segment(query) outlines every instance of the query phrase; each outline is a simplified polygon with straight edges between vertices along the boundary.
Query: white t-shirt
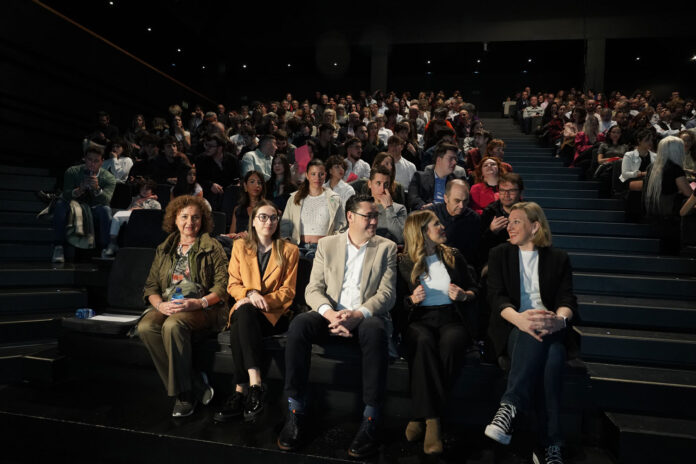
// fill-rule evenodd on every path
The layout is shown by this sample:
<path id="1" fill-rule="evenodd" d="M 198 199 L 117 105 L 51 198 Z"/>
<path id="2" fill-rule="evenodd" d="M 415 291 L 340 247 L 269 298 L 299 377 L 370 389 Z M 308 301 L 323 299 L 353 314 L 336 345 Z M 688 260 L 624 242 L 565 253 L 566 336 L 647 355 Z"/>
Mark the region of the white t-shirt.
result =
<path id="1" fill-rule="evenodd" d="M 400 183 L 403 187 L 405 192 L 408 192 L 408 189 L 411 179 L 417 170 L 415 165 L 403 157 L 402 156 L 400 160 L 395 162 L 395 180 Z"/>
<path id="2" fill-rule="evenodd" d="M 323 236 L 327 234 L 330 220 L 330 215 L 328 205 L 328 198 L 325 190 L 321 195 L 315 196 L 307 195 L 302 202 L 300 220 L 300 235 L 316 235 Z"/>
<path id="3" fill-rule="evenodd" d="M 538 268 L 538 250 L 528 251 L 522 251 L 520 248 L 519 253 L 520 290 L 520 304 L 519 313 L 529 309 L 546 309 L 541 299 L 540 290 Z"/>
<path id="4" fill-rule="evenodd" d="M 424 272 L 420 277 L 420 281 L 424 288 L 426 296 L 424 300 L 419 304 L 422 307 L 448 305 L 452 303 L 448 293 L 451 280 L 449 275 L 443 262 L 439 259 L 437 255 L 431 255 L 426 257 L 426 261 L 428 270 L 427 275 Z"/>

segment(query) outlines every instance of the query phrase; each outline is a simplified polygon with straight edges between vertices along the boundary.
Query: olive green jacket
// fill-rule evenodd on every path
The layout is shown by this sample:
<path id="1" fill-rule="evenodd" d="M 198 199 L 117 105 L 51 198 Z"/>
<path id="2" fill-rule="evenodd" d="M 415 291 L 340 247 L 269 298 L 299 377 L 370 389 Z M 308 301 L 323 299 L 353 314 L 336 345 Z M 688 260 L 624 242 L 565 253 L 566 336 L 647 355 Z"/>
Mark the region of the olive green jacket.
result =
<path id="1" fill-rule="evenodd" d="M 189 259 L 190 279 L 201 285 L 206 293 L 213 292 L 220 298 L 220 302 L 215 305 L 211 305 L 207 310 L 217 310 L 221 312 L 222 324 L 226 321 L 229 310 L 227 289 L 228 277 L 228 259 L 220 243 L 207 233 L 203 233 L 192 246 L 188 254 Z M 176 259 L 176 251 L 179 241 L 179 232 L 174 232 L 167 237 L 164 242 L 157 247 L 155 256 L 145 285 L 143 294 L 146 304 L 149 304 L 148 297 L 154 294 L 161 295 L 170 286 L 172 274 Z"/>

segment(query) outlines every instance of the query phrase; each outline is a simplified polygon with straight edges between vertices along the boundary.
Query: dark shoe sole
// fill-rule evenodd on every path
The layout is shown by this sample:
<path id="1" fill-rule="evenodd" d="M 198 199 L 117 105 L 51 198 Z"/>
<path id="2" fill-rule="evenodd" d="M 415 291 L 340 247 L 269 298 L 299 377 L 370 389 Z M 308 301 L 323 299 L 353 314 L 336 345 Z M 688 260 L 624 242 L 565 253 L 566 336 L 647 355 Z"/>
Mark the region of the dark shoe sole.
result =
<path id="1" fill-rule="evenodd" d="M 372 456 L 378 453 L 379 451 L 379 446 L 376 447 L 376 448 L 367 452 L 361 453 L 359 453 L 355 451 L 349 449 L 348 451 L 348 455 L 353 458 L 360 459 Z"/>
<path id="2" fill-rule="evenodd" d="M 280 450 L 285 451 L 293 451 L 297 449 L 300 445 L 299 444 L 293 445 L 295 446 L 281 444 L 281 443 L 279 439 L 277 441 L 277 445 Z"/>
<path id="3" fill-rule="evenodd" d="M 216 413 L 213 417 L 213 421 L 218 423 L 222 423 L 229 422 L 235 420 L 236 420 L 242 417 L 242 416 L 241 412 L 240 414 L 225 416 L 220 416 Z"/>
<path id="4" fill-rule="evenodd" d="M 244 411 L 243 415 L 245 423 L 246 422 L 254 422 L 263 412 L 265 408 L 263 407 L 252 413 L 247 413 L 249 412 Z"/>

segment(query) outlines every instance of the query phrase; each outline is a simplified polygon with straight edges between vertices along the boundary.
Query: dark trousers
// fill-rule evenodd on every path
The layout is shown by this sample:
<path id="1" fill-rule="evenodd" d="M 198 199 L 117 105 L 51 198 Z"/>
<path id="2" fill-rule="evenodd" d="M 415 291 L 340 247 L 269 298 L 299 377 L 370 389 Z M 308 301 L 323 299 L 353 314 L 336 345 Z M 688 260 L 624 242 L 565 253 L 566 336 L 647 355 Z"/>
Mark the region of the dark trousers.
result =
<path id="1" fill-rule="evenodd" d="M 405 339 L 410 370 L 410 380 L 412 400 L 412 414 L 414 419 L 436 418 L 442 415 L 443 407 L 453 379 L 463 362 L 469 334 L 452 307 L 424 308 L 415 310 L 412 320 L 405 330 Z"/>
<path id="2" fill-rule="evenodd" d="M 511 364 L 506 390 L 500 402 L 513 405 L 520 410 L 528 410 L 536 409 L 538 422 L 540 442 L 545 446 L 554 445 L 561 445 L 563 441 L 561 431 L 560 414 L 562 382 L 566 356 L 566 351 L 563 339 L 565 334 L 563 330 L 542 338 L 544 342 L 539 342 L 528 334 L 513 328 L 508 338 L 508 348 Z"/>
<path id="3" fill-rule="evenodd" d="M 261 310 L 249 303 L 241 306 L 232 313 L 230 324 L 230 346 L 234 363 L 233 371 L 236 384 L 244 384 L 249 382 L 248 370 L 252 368 L 261 369 L 264 355 L 263 337 L 274 335 L 284 332 L 287 328 L 287 317 L 282 317 L 275 326 L 266 318 Z"/>
<path id="4" fill-rule="evenodd" d="M 106 248 L 110 241 L 110 225 L 112 217 L 111 208 L 107 205 L 91 206 L 92 217 L 94 225 L 95 241 L 99 249 Z M 67 221 L 70 206 L 69 203 L 62 199 L 58 199 L 55 204 L 53 209 L 54 245 L 63 245 L 65 241 Z"/>
<path id="5" fill-rule="evenodd" d="M 315 311 L 300 314 L 293 319 L 288 330 L 285 353 L 286 365 L 285 390 L 288 397 L 304 402 L 308 383 L 312 344 L 316 343 L 321 345 L 327 343 L 331 338 L 328 320 Z M 388 355 L 388 339 L 384 319 L 377 317 L 371 317 L 362 321 L 352 332 L 356 344 L 362 352 L 362 375 L 363 401 L 366 405 L 378 407 L 382 404 L 385 396 Z"/>

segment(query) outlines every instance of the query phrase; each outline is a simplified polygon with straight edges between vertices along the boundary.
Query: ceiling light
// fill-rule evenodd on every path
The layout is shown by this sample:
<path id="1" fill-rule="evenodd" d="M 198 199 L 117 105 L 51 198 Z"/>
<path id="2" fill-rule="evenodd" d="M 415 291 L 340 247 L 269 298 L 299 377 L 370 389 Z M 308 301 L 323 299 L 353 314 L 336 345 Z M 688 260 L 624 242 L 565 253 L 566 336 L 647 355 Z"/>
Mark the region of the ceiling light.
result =
<path id="1" fill-rule="evenodd" d="M 482 61 L 479 59 L 477 59 L 476 62 L 479 63 Z"/>
<path id="2" fill-rule="evenodd" d="M 528 62 L 531 63 L 532 61 L 531 57 L 530 59 L 529 57 Z"/>
<path id="3" fill-rule="evenodd" d="M 206 66 L 204 65 L 202 65 L 201 69 L 204 70 L 206 69 Z"/>
<path id="4" fill-rule="evenodd" d="M 152 28 L 151 27 L 147 27 L 147 31 L 150 32 L 152 31 Z"/>
<path id="5" fill-rule="evenodd" d="M 177 48 L 177 52 L 181 53 L 180 52 L 182 51 L 181 48 Z"/>
<path id="6" fill-rule="evenodd" d="M 246 69 L 247 67 L 246 63 L 245 65 L 244 63 L 242 66 L 243 69 Z"/>
<path id="7" fill-rule="evenodd" d="M 640 57 L 636 57 L 635 59 L 636 61 L 640 61 L 641 58 Z"/>

